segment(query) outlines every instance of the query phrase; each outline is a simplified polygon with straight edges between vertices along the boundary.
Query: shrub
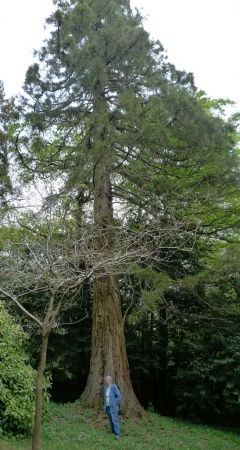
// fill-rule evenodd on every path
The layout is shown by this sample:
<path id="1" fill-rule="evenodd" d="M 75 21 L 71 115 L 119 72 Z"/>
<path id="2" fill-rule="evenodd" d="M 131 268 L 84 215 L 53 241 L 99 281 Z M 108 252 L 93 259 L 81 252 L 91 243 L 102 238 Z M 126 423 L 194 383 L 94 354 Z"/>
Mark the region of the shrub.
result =
<path id="1" fill-rule="evenodd" d="M 0 302 L 0 433 L 8 435 L 24 435 L 28 434 L 32 431 L 34 420 L 34 415 L 36 371 L 28 364 L 28 358 L 24 351 L 24 345 L 28 337 L 23 331 L 21 327 L 15 323 L 14 319 L 10 316 L 4 307 L 4 303 Z M 45 396 L 45 402 L 47 397 L 46 389 L 49 385 L 49 380 L 45 380 L 44 386 Z"/>

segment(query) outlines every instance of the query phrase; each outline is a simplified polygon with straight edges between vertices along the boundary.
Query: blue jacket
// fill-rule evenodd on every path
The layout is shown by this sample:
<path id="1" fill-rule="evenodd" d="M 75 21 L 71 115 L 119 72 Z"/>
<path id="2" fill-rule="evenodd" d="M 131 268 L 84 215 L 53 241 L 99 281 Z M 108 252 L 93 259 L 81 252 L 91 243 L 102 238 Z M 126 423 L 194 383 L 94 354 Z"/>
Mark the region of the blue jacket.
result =
<path id="1" fill-rule="evenodd" d="M 111 413 L 113 411 L 119 411 L 119 404 L 121 400 L 121 394 L 117 386 L 118 385 L 112 384 L 110 386 L 110 409 Z M 106 386 L 105 385 L 103 393 L 104 399 L 104 410 L 106 413 L 106 392 L 108 387 Z"/>

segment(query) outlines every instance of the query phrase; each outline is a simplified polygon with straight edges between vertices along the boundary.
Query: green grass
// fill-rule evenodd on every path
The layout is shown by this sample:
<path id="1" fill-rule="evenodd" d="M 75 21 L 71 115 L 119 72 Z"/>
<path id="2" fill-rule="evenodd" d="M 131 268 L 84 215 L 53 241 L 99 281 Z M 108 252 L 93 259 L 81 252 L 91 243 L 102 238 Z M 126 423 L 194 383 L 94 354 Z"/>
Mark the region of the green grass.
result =
<path id="1" fill-rule="evenodd" d="M 146 414 L 146 418 L 140 420 L 132 421 L 124 419 L 120 416 L 120 421 L 122 438 L 118 440 L 110 432 L 108 421 L 105 415 L 95 420 L 91 411 L 79 412 L 76 404 L 61 405 L 52 403 L 50 406 L 50 418 L 48 422 L 44 423 L 42 427 L 41 446 L 41 450 L 77 450 L 81 449 L 86 450 L 143 450 L 147 449 L 154 450 L 240 450 L 240 430 L 234 430 L 221 429 L 200 425 L 195 425 L 188 422 L 164 417 L 151 413 Z M 31 450 L 31 439 L 25 439 L 20 441 L 12 442 L 0 440 L 0 450 Z"/>

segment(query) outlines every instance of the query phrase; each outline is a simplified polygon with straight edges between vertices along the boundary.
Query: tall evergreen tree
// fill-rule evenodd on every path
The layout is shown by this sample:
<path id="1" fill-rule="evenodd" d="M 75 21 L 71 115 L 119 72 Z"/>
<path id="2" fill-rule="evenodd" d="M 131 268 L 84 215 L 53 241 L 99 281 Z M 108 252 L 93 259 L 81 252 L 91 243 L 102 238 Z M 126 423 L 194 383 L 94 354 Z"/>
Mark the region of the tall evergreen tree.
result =
<path id="1" fill-rule="evenodd" d="M 162 47 L 149 41 L 147 33 L 142 28 L 139 14 L 133 15 L 128 1 L 114 1 L 109 2 L 97 1 L 84 1 L 58 2 L 58 10 L 46 21 L 54 27 L 51 38 L 38 54 L 42 66 L 35 64 L 29 68 L 26 76 L 25 89 L 30 98 L 28 119 L 33 130 L 32 137 L 32 145 L 39 155 L 39 148 L 42 144 L 38 132 L 43 131 L 46 139 L 51 140 L 51 145 L 44 144 L 47 149 L 47 164 L 55 164 L 57 158 L 68 172 L 71 185 L 86 185 L 92 194 L 94 206 L 94 222 L 100 233 L 100 238 L 96 243 L 99 249 L 112 245 L 113 236 L 108 230 L 113 221 L 113 201 L 112 182 L 115 177 L 116 169 L 126 158 L 126 137 L 128 146 L 133 148 L 137 137 L 136 116 L 141 120 L 144 98 L 151 85 L 151 80 L 162 64 L 162 56 L 157 63 L 154 57 L 160 55 Z M 124 410 L 129 411 L 140 412 L 141 408 L 132 390 L 128 366 L 122 322 L 119 287 L 117 278 L 111 275 L 95 280 L 94 289 L 92 343 L 92 353 L 90 371 L 87 385 L 83 398 L 88 406 L 100 405 L 104 375 L 110 373 L 121 388 L 124 400 Z M 43 158 L 46 162 L 46 153 L 42 151 Z"/>
<path id="2" fill-rule="evenodd" d="M 38 176 L 42 176 L 51 169 L 57 176 L 63 174 L 66 190 L 78 200 L 79 211 L 87 200 L 93 207 L 94 225 L 98 230 L 97 249 L 102 250 L 113 247 L 118 236 L 113 231 L 116 225 L 116 210 L 113 200 L 120 201 L 145 221 L 145 242 L 154 248 L 181 246 L 188 246 L 188 235 L 192 238 L 202 219 L 210 209 L 210 185 L 217 205 L 220 200 L 219 185 L 216 181 L 222 173 L 230 182 L 233 159 L 231 130 L 205 112 L 196 96 L 192 76 L 176 70 L 174 66 L 167 63 L 161 43 L 150 41 L 148 34 L 143 28 L 140 14 L 131 10 L 129 0 L 71 0 L 65 1 L 57 0 L 57 10 L 46 21 L 52 28 L 51 36 L 40 51 L 36 52 L 39 62 L 30 66 L 26 74 L 25 87 L 26 96 L 22 100 L 25 113 L 25 135 L 22 140 L 25 150 L 17 149 L 25 166 Z M 123 412 L 141 414 L 141 408 L 132 390 L 126 352 L 121 310 L 119 282 L 117 277 L 109 274 L 94 280 L 93 307 L 92 352 L 88 382 L 82 397 L 83 404 L 100 409 L 104 375 L 110 374 L 119 385 L 123 395 Z M 220 154 L 222 161 L 220 168 L 215 164 Z M 189 206 L 193 208 L 193 212 L 185 217 Z M 205 208 L 198 209 L 202 197 Z M 213 218 L 205 224 L 209 231 Z M 158 253 L 158 257 L 165 259 L 164 252 Z M 205 163 L 199 156 L 204 151 Z M 196 221 L 196 210 L 200 216 Z M 227 161 L 229 172 L 224 166 Z M 184 238 L 181 242 L 180 232 Z M 29 149 L 26 153 L 26 142 Z"/>

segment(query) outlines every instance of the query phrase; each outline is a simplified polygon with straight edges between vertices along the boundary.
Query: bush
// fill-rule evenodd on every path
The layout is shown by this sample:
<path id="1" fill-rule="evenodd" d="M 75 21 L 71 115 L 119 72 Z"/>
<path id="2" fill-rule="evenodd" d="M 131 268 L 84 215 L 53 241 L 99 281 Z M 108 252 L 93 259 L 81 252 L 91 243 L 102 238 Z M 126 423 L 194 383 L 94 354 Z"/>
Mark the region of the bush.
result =
<path id="1" fill-rule="evenodd" d="M 0 395 L 0 433 L 7 435 L 24 435 L 29 434 L 32 430 L 34 421 L 35 401 L 35 394 L 36 372 L 28 363 L 28 358 L 24 351 L 24 345 L 28 337 L 23 331 L 21 327 L 15 323 L 13 318 L 6 311 L 2 302 L 0 302 Z M 44 385 L 45 396 L 45 402 L 47 398 L 46 388 L 49 387 L 49 380 L 45 380 Z"/>

